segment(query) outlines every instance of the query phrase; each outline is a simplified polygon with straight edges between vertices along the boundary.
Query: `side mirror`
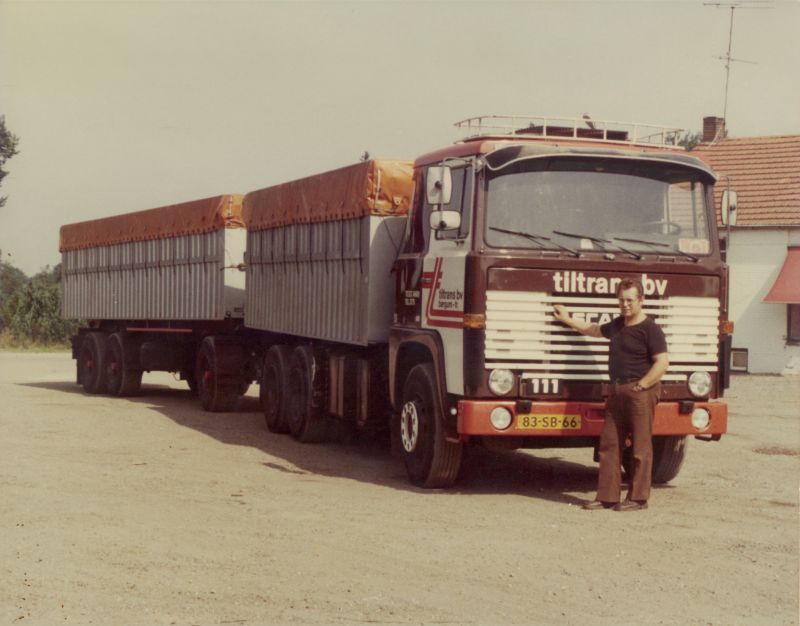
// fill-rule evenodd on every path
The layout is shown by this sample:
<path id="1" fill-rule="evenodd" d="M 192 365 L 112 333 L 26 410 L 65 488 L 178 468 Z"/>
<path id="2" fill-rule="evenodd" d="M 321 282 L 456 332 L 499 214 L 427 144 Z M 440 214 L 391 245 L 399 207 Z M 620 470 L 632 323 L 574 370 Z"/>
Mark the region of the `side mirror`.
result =
<path id="1" fill-rule="evenodd" d="M 737 197 L 736 191 L 725 190 L 722 195 L 721 206 L 721 220 L 724 225 L 734 226 L 736 223 Z"/>
<path id="2" fill-rule="evenodd" d="M 432 211 L 430 215 L 430 228 L 437 231 L 444 230 L 455 230 L 461 227 L 461 216 L 460 212 L 451 210 L 445 210 L 443 211 Z"/>
<path id="3" fill-rule="evenodd" d="M 427 203 L 431 205 L 442 205 L 447 204 L 451 201 L 452 187 L 452 176 L 450 168 L 445 166 L 432 166 L 427 169 L 427 178 L 426 195 Z"/>

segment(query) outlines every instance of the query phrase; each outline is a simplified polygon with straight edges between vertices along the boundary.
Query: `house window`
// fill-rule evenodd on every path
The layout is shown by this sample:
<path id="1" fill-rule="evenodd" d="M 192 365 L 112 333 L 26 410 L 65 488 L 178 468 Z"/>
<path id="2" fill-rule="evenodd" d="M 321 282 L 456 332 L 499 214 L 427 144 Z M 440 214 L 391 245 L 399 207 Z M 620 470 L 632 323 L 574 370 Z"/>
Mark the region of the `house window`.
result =
<path id="1" fill-rule="evenodd" d="M 788 321 L 787 342 L 791 344 L 800 344 L 800 304 L 789 304 L 787 313 Z"/>

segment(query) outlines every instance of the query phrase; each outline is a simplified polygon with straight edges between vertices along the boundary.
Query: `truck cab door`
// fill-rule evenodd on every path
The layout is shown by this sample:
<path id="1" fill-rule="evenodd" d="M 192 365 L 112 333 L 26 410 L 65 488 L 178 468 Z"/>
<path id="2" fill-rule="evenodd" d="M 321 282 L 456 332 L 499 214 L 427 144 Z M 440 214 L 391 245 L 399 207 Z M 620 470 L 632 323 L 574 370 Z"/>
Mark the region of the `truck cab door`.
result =
<path id="1" fill-rule="evenodd" d="M 440 266 L 446 258 L 460 258 L 461 273 L 463 278 L 464 257 L 469 249 L 470 226 L 473 189 L 473 179 L 471 163 L 459 161 L 459 167 L 449 166 L 452 179 L 452 192 L 449 203 L 442 205 L 432 205 L 427 200 L 426 188 L 428 180 L 428 170 L 420 168 L 415 173 L 414 198 L 401 252 L 395 265 L 396 277 L 396 298 L 397 324 L 418 327 L 422 325 L 426 302 L 423 297 L 423 291 L 430 292 L 430 282 L 436 259 L 440 258 Z M 458 229 L 431 229 L 431 213 L 437 210 L 456 211 L 461 215 Z"/>
<path id="2" fill-rule="evenodd" d="M 432 169 L 417 172 L 415 199 L 404 248 L 398 260 L 397 289 L 397 323 L 435 332 L 440 338 L 444 351 L 444 372 L 447 393 L 463 394 L 463 348 L 466 258 L 470 250 L 470 230 L 474 187 L 472 162 L 460 160 L 449 166 L 452 183 L 452 191 L 449 202 L 435 205 L 428 202 L 426 190 L 427 177 Z M 432 212 L 435 219 L 431 221 Z"/>

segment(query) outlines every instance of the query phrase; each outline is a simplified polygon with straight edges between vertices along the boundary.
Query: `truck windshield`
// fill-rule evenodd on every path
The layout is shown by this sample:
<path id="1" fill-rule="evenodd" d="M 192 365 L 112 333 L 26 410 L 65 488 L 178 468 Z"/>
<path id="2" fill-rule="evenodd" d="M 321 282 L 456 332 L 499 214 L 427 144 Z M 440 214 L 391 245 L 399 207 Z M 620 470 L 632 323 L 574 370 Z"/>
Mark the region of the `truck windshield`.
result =
<path id="1" fill-rule="evenodd" d="M 641 253 L 706 255 L 711 252 L 705 185 L 696 171 L 676 165 L 629 160 L 548 158 L 521 161 L 489 175 L 487 190 L 487 227 L 485 239 L 488 246 L 507 248 L 561 249 L 565 246 L 583 251 L 615 250 L 610 241 Z M 535 241 L 514 235 L 508 231 L 535 233 L 548 237 Z M 576 239 L 575 233 L 585 236 Z"/>

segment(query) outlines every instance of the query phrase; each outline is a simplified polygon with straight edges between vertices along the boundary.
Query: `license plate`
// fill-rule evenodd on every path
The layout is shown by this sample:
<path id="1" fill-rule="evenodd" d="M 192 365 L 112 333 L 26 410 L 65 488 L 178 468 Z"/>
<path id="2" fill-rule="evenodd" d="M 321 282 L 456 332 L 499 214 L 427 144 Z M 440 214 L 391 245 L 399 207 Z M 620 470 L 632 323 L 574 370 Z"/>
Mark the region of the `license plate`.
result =
<path id="1" fill-rule="evenodd" d="M 530 430 L 576 430 L 581 428 L 581 415 L 529 414 L 517 415 L 517 429 Z"/>

